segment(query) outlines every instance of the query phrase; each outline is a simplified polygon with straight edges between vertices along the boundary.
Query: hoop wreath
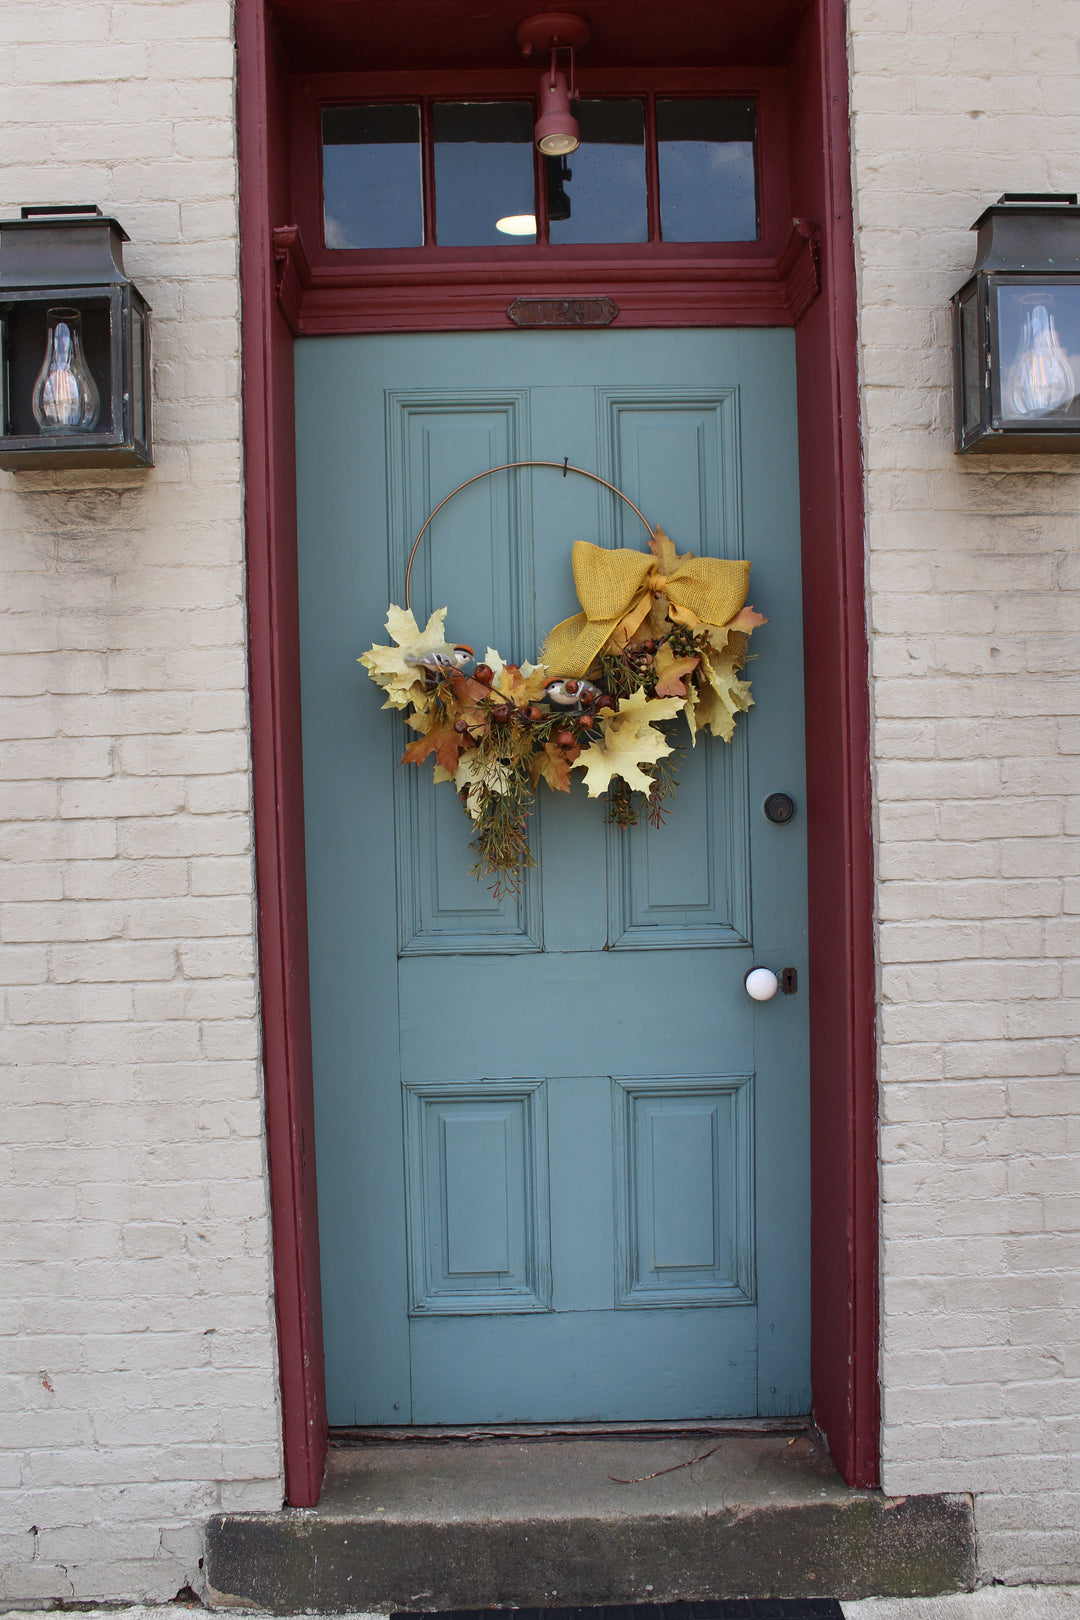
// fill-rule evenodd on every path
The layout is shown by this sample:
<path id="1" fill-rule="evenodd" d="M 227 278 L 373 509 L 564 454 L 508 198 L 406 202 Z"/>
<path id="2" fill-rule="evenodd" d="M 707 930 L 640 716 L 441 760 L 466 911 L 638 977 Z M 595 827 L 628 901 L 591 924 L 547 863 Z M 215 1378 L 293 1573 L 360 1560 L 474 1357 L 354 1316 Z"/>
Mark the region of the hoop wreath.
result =
<path id="1" fill-rule="evenodd" d="M 496 897 L 518 888 L 524 868 L 535 864 L 527 840 L 528 816 L 541 780 L 553 791 L 570 792 L 573 772 L 581 771 L 588 796 L 605 798 L 609 822 L 632 826 L 643 812 L 656 827 L 663 822 L 675 784 L 676 751 L 669 734 L 681 714 L 694 744 L 703 730 L 730 743 L 738 713 L 751 707 L 750 683 L 741 679 L 750 632 L 767 621 L 746 604 L 750 563 L 682 555 L 660 527 L 653 527 L 626 494 L 597 474 L 564 462 L 526 459 L 486 469 L 461 483 L 432 510 L 413 543 L 406 570 L 404 608 L 391 604 L 385 624 L 394 646 L 375 645 L 358 660 L 385 694 L 385 707 L 403 711 L 406 724 L 420 734 L 404 751 L 402 763 L 433 761 L 435 782 L 453 782 L 473 823 L 474 875 L 490 880 Z M 648 551 L 609 549 L 581 540 L 572 547 L 572 568 L 581 611 L 550 630 L 536 663 L 509 664 L 490 646 L 478 663 L 472 646 L 448 639 L 445 607 L 434 612 L 421 630 L 411 611 L 410 582 L 417 551 L 434 518 L 454 495 L 483 478 L 526 466 L 582 475 L 610 490 L 635 511 L 649 534 Z"/>

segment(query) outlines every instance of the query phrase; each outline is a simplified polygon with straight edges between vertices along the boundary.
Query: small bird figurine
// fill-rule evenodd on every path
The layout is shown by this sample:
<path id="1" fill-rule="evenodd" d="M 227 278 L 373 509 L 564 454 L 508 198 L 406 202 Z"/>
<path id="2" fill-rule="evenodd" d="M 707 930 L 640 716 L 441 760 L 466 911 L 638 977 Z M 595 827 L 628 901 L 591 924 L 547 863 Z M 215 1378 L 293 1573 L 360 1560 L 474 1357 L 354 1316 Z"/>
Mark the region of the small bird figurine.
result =
<path id="1" fill-rule="evenodd" d="M 427 674 L 438 675 L 446 672 L 456 667 L 452 649 L 445 650 L 440 649 L 431 651 L 419 656 L 406 658 L 406 662 L 416 667 L 423 669 Z"/>
<path id="2" fill-rule="evenodd" d="M 437 682 L 453 671 L 465 672 L 474 660 L 474 649 L 467 644 L 446 645 L 416 657 L 407 658 L 406 662 L 423 670 L 425 679 L 429 683 Z"/>
<path id="3" fill-rule="evenodd" d="M 587 681 L 567 678 L 552 678 L 545 683 L 544 694 L 545 700 L 561 708 L 572 709 L 591 708 L 601 695 L 599 688 Z"/>

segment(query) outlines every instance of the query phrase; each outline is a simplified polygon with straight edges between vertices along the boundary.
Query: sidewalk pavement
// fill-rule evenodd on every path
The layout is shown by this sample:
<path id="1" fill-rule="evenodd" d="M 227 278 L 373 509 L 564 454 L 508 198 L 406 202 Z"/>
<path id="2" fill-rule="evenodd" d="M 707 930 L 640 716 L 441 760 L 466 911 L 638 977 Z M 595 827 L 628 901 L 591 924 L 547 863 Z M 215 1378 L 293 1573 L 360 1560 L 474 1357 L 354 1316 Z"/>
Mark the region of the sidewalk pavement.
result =
<path id="1" fill-rule="evenodd" d="M 1080 1620 L 1080 1586 L 989 1586 L 970 1592 L 927 1598 L 875 1598 L 841 1603 L 846 1620 Z M 168 1604 L 157 1606 L 79 1610 L 79 1620 L 194 1620 L 208 1612 L 187 1605 Z M 27 1620 L 28 1609 L 0 1610 L 0 1620 Z M 352 1614 L 334 1620 L 387 1620 L 384 1615 Z M 230 1620 L 238 1620 L 249 1611 L 229 1609 Z M 277 1620 L 308 1620 L 303 1616 L 289 1616 Z"/>
<path id="2" fill-rule="evenodd" d="M 841 1603 L 846 1620 L 1080 1620 L 1080 1586 L 989 1586 L 970 1592 L 927 1598 L 876 1598 Z"/>

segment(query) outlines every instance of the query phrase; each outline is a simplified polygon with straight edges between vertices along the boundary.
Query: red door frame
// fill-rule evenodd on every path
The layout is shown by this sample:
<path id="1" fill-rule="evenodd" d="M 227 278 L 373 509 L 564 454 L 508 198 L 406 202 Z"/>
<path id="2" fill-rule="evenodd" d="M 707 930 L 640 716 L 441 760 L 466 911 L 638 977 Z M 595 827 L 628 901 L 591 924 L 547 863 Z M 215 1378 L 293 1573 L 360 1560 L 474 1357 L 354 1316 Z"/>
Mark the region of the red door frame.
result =
<path id="1" fill-rule="evenodd" d="M 878 1483 L 877 1126 L 868 670 L 863 578 L 863 521 L 848 108 L 845 0 L 812 0 L 788 68 L 794 212 L 821 225 L 821 292 L 796 325 L 805 608 L 811 1007 L 812 1369 L 815 1414 L 847 1483 L 868 1487 Z M 315 1182 L 299 714 L 292 332 L 276 295 L 274 233 L 291 220 L 288 181 L 289 86 L 275 47 L 265 0 L 237 0 L 244 435 L 253 770 L 265 1078 L 287 1501 L 298 1507 L 318 1502 L 327 1447 Z"/>

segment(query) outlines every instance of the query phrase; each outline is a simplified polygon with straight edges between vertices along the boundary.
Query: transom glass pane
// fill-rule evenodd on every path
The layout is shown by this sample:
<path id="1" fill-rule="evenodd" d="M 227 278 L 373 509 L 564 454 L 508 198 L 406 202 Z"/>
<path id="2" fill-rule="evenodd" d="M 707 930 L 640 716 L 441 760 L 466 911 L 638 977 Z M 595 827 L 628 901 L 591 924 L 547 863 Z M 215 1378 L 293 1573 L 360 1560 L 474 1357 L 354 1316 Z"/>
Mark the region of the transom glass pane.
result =
<path id="1" fill-rule="evenodd" d="M 329 249 L 422 247 L 424 238 L 419 104 L 372 104 L 324 109 L 322 119 L 324 240 Z"/>
<path id="2" fill-rule="evenodd" d="M 1001 420 L 1013 424 L 1044 421 L 1049 418 L 1080 420 L 1080 287 L 1059 283 L 1033 285 L 1030 281 L 1023 284 L 996 284 Z"/>
<path id="3" fill-rule="evenodd" d="M 536 241 L 534 189 L 533 110 L 528 100 L 482 103 L 438 102 L 433 109 L 436 224 L 435 235 L 440 246 L 468 246 L 526 244 Z"/>
<path id="4" fill-rule="evenodd" d="M 754 241 L 758 235 L 755 148 L 755 109 L 753 101 L 730 98 L 657 100 L 657 116 L 661 233 L 665 241 Z"/>
<path id="5" fill-rule="evenodd" d="M 546 160 L 549 239 L 553 244 L 586 243 L 645 243 L 648 239 L 644 106 L 640 100 L 583 100 L 574 108 L 581 132 L 581 147 L 567 158 Z"/>

